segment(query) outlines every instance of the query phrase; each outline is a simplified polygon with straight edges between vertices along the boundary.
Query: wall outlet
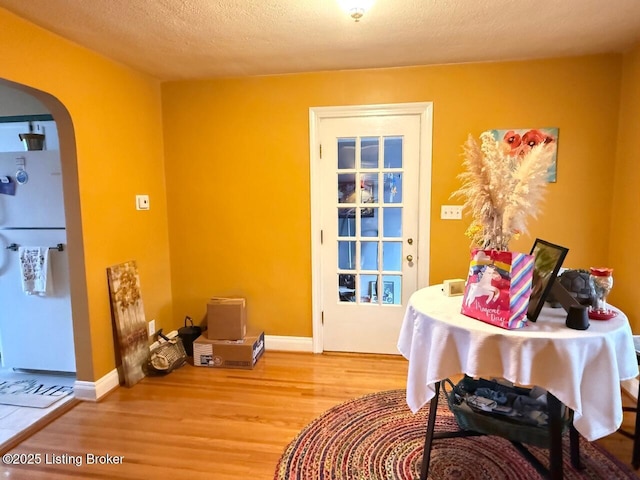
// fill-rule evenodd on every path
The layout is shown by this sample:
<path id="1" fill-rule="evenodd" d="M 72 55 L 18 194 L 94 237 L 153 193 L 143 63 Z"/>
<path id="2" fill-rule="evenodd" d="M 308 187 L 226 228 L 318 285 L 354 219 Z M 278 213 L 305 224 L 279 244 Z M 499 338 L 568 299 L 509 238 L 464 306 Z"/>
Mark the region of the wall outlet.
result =
<path id="1" fill-rule="evenodd" d="M 151 336 L 155 334 L 156 332 L 156 330 L 155 319 L 148 322 L 148 335 Z"/>
<path id="2" fill-rule="evenodd" d="M 441 205 L 441 219 L 448 220 L 453 220 L 453 219 L 457 220 L 462 219 L 462 206 L 456 205 Z"/>

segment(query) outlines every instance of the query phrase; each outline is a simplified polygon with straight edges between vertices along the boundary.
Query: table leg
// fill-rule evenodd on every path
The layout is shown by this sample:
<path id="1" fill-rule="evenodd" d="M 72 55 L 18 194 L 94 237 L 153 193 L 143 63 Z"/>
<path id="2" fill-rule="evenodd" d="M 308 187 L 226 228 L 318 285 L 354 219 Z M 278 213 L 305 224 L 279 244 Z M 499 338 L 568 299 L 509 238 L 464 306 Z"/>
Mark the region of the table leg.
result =
<path id="1" fill-rule="evenodd" d="M 638 408 L 640 404 L 637 404 L 635 408 L 636 415 L 634 432 L 633 439 L 632 464 L 635 469 L 638 469 L 640 466 L 640 438 L 637 437 L 640 435 L 640 408 Z M 639 400 L 640 398 L 640 386 L 639 384 L 638 395 Z M 640 356 L 638 359 L 640 363 Z"/>
<path id="2" fill-rule="evenodd" d="M 549 470 L 551 480 L 561 480 L 563 477 L 562 429 L 561 402 L 553 395 L 547 391 L 547 398 L 549 418 L 550 449 L 549 450 L 550 466 Z"/>
<path id="3" fill-rule="evenodd" d="M 426 436 L 423 451 L 423 455 L 421 469 L 420 480 L 427 480 L 427 477 L 429 468 L 431 448 L 434 436 L 434 430 L 437 413 L 438 400 L 440 391 L 440 382 L 436 382 L 435 387 L 435 394 L 430 402 L 429 413 Z"/>
<path id="4" fill-rule="evenodd" d="M 573 425 L 573 423 L 571 423 L 569 432 L 570 438 L 570 450 L 571 462 L 574 468 L 578 470 L 584 469 L 583 468 L 580 462 L 579 436 L 578 432 Z"/>

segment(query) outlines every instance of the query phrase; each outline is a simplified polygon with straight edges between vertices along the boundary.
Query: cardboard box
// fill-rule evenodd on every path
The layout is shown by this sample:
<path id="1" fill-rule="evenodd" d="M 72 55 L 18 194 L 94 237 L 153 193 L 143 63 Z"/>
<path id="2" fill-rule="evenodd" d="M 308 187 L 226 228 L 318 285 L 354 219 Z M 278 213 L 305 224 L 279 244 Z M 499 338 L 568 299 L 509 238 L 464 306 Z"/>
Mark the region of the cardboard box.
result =
<path id="1" fill-rule="evenodd" d="M 243 340 L 211 340 L 202 335 L 195 340 L 193 344 L 193 356 L 194 366 L 198 366 L 218 368 L 228 368 L 253 369 L 258 360 L 264 352 L 265 347 L 264 342 L 264 332 L 255 335 L 251 334 L 246 336 Z"/>
<path id="2" fill-rule="evenodd" d="M 466 281 L 462 279 L 451 279 L 447 280 L 444 280 L 443 285 L 443 291 L 446 296 L 454 296 L 463 295 L 466 285 Z"/>
<path id="3" fill-rule="evenodd" d="M 214 297 L 209 300 L 207 306 L 207 328 L 205 335 L 208 339 L 215 340 L 242 340 L 246 334 L 246 303 L 244 298 L 232 298 Z"/>

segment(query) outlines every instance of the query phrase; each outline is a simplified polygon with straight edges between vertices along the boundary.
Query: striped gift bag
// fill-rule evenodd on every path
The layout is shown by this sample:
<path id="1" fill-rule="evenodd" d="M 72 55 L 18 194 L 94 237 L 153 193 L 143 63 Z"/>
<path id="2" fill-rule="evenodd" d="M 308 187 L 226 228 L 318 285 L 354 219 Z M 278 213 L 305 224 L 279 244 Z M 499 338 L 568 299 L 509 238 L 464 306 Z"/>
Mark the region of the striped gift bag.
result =
<path id="1" fill-rule="evenodd" d="M 516 329 L 525 326 L 527 322 L 527 311 L 531 290 L 534 262 L 534 256 L 516 252 L 474 249 L 471 253 L 471 259 L 469 272 L 463 298 L 461 313 L 468 316 L 505 329 Z"/>

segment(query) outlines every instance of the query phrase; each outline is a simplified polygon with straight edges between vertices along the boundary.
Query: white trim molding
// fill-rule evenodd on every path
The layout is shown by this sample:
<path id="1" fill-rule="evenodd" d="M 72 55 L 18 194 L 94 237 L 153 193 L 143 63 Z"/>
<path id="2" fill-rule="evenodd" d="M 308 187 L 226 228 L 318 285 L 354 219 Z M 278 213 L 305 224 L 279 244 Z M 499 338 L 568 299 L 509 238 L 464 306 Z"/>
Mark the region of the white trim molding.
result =
<path id="1" fill-rule="evenodd" d="M 115 369 L 110 372 L 95 382 L 81 381 L 76 380 L 74 384 L 74 394 L 75 398 L 86 401 L 98 401 L 108 393 L 119 386 L 119 378 L 117 369 Z"/>
<path id="2" fill-rule="evenodd" d="M 265 350 L 278 351 L 301 352 L 313 352 L 313 339 L 309 337 L 281 336 L 273 335 L 265 335 Z"/>
<path id="3" fill-rule="evenodd" d="M 81 381 L 76 380 L 74 384 L 74 394 L 75 398 L 85 401 L 98 401 L 103 397 L 114 389 L 118 387 L 120 383 L 117 368 L 110 372 L 95 382 Z M 274 335 L 265 335 L 265 349 L 273 351 L 306 352 L 313 352 L 313 342 L 311 337 L 278 336 Z"/>

